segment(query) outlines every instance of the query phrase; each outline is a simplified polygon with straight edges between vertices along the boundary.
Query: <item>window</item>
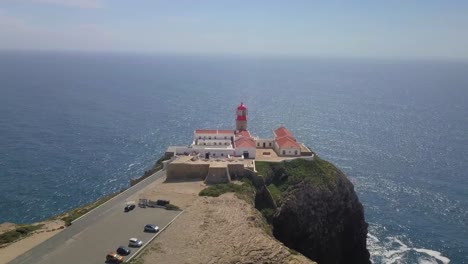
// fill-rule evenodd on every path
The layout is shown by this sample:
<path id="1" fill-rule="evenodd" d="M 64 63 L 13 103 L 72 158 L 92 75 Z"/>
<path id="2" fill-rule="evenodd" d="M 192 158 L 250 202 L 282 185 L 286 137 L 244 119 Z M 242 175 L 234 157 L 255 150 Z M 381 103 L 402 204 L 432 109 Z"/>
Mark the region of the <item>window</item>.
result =
<path id="1" fill-rule="evenodd" d="M 271 141 L 269 144 L 270 148 L 272 145 Z"/>
<path id="2" fill-rule="evenodd" d="M 222 152 L 221 155 L 222 156 L 224 156 Z"/>
<path id="3" fill-rule="evenodd" d="M 216 139 L 216 136 L 214 136 L 214 139 Z"/>
<path id="4" fill-rule="evenodd" d="M 211 140 L 211 136 L 209 136 L 210 141 Z"/>
<path id="5" fill-rule="evenodd" d="M 199 139 L 201 139 L 201 136 L 199 136 Z"/>
<path id="6" fill-rule="evenodd" d="M 206 142 L 204 142 L 203 145 L 206 145 Z"/>
<path id="7" fill-rule="evenodd" d="M 224 138 L 225 139 L 227 139 L 226 135 Z"/>
<path id="8" fill-rule="evenodd" d="M 295 155 L 297 155 L 297 150 L 295 150 Z"/>
<path id="9" fill-rule="evenodd" d="M 283 149 L 283 155 L 287 154 L 286 153 L 285 149 L 284 151 Z"/>
<path id="10" fill-rule="evenodd" d="M 261 146 L 260 145 L 260 143 L 257 143 L 257 147 Z"/>
<path id="11" fill-rule="evenodd" d="M 217 145 L 216 141 L 215 143 L 214 141 L 214 145 Z"/>

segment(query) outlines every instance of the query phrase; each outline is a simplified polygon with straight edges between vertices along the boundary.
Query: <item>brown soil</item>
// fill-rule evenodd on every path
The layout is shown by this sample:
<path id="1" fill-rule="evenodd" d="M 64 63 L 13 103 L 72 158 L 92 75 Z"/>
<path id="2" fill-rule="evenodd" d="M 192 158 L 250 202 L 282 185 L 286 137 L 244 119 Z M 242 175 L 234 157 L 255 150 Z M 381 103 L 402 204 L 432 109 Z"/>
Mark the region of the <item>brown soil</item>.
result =
<path id="1" fill-rule="evenodd" d="M 6 263 L 46 240 L 56 234 L 64 229 L 59 228 L 64 226 L 64 222 L 60 220 L 54 220 L 50 221 L 37 223 L 35 224 L 45 224 L 41 229 L 34 231 L 31 235 L 24 238 L 8 246 L 0 248 L 0 263 Z M 5 223 L 0 225 L 0 233 L 6 232 L 6 231 L 14 229 L 16 225 L 9 223 Z"/>
<path id="2" fill-rule="evenodd" d="M 165 183 L 163 178 L 151 184 L 141 193 L 135 195 L 132 199 L 138 201 L 139 197 L 153 200 L 160 199 L 165 199 L 178 206 L 185 211 L 152 242 L 143 252 L 139 258 L 143 259 L 145 264 L 160 263 L 176 264 L 193 263 L 285 263 L 291 264 L 302 263 L 314 263 L 300 254 L 290 250 L 268 234 L 268 228 L 264 223 L 260 214 L 249 204 L 243 200 L 238 199 L 234 194 L 228 193 L 216 198 L 208 197 L 199 197 L 198 193 L 207 186 L 201 181 L 193 182 Z M 6 263 L 59 232 L 64 224 L 62 220 L 53 220 L 48 222 L 38 223 L 45 224 L 43 228 L 37 231 L 32 235 L 14 243 L 14 246 L 8 246 L 0 249 L 0 263 Z M 0 233 L 13 229 L 15 225 L 10 223 L 0 224 Z"/>
<path id="3" fill-rule="evenodd" d="M 238 199 L 232 192 L 216 198 L 208 197 L 199 197 L 198 192 L 205 186 L 200 182 L 192 182 L 190 183 L 179 183 L 161 184 L 161 190 L 167 199 L 174 200 L 174 204 L 184 207 L 185 211 L 151 243 L 141 256 L 145 264 L 160 263 L 176 264 L 191 263 L 295 263 L 314 263 L 300 254 L 290 250 L 267 233 L 268 228 L 262 219 L 261 215 L 249 204 L 243 200 Z M 179 201 L 181 205 L 175 203 L 182 195 L 186 198 Z"/>

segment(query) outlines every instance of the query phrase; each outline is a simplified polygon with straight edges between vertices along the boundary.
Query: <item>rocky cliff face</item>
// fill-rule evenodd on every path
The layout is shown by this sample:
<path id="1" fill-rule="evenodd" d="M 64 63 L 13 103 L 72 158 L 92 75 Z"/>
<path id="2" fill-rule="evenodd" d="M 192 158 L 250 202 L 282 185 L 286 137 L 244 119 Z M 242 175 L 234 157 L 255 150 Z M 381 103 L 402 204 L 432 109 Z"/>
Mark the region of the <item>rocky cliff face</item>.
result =
<path id="1" fill-rule="evenodd" d="M 267 184 L 274 184 L 281 191 L 280 206 L 273 217 L 272 223 L 274 236 L 287 246 L 299 252 L 320 264 L 357 263 L 370 263 L 370 256 L 366 246 L 367 229 L 368 225 L 365 221 L 363 207 L 355 193 L 353 185 L 342 172 L 329 163 L 318 159 L 314 161 L 302 161 L 286 163 L 280 166 L 274 165 L 269 172 Z"/>
<path id="2" fill-rule="evenodd" d="M 331 263 L 370 263 L 369 254 L 366 248 L 367 224 L 364 219 L 364 213 L 363 208 L 356 195 L 352 184 L 345 176 L 341 174 L 335 186 L 317 187 L 307 183 L 298 186 L 291 191 L 287 193 L 282 205 L 273 219 L 274 235 L 287 246 L 322 264 Z"/>

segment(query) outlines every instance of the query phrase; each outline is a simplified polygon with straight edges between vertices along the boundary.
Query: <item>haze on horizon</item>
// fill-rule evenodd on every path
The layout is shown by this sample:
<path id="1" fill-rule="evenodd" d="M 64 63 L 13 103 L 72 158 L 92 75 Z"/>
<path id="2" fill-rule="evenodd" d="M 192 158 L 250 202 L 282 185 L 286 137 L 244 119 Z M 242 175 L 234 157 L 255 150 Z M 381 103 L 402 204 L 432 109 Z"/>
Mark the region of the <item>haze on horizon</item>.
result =
<path id="1" fill-rule="evenodd" d="M 341 57 L 427 58 L 468 60 L 468 1 L 406 1 L 402 0 L 388 1 L 376 1 L 366 0 L 353 3 L 349 1 L 309 1 L 305 0 L 289 2 L 283 1 L 168 1 L 142 0 L 136 1 L 112 0 L 0 0 L 0 50 L 72 50 L 153 53 L 277 55 Z"/>

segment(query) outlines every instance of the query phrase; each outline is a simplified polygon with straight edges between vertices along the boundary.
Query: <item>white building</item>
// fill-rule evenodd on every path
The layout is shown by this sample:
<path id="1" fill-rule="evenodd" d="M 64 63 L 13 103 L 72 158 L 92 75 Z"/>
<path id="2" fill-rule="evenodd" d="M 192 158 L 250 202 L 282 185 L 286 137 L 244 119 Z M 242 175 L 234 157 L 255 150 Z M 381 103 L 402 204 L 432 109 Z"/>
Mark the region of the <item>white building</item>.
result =
<path id="1" fill-rule="evenodd" d="M 236 157 L 251 158 L 255 159 L 257 149 L 272 149 L 276 152 L 278 156 L 300 156 L 310 151 L 303 145 L 303 153 L 301 153 L 301 144 L 298 143 L 289 130 L 282 126 L 275 130 L 272 138 L 262 139 L 257 137 L 253 138 L 247 128 L 247 108 L 241 103 L 236 110 L 236 130 L 200 129 L 195 130 L 192 144 L 190 146 L 178 147 L 177 146 L 171 147 L 172 153 L 180 155 L 197 154 L 201 157 L 206 159 L 213 158 L 221 158 Z"/>

